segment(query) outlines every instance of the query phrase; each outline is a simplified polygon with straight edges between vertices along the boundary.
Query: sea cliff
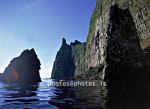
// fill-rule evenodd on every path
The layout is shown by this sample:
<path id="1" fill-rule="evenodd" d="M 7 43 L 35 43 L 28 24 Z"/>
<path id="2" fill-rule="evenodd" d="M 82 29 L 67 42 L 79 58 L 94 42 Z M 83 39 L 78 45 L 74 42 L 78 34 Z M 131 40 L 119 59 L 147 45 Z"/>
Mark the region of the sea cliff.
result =
<path id="1" fill-rule="evenodd" d="M 150 4 L 148 0 L 117 0 L 97 0 L 96 6 L 90 21 L 89 32 L 85 43 L 69 44 L 70 53 L 65 52 L 61 52 L 62 50 L 62 45 L 59 51 L 62 54 L 60 55 L 57 54 L 52 73 L 52 78 L 56 73 L 57 75 L 64 71 L 63 76 L 71 75 L 71 78 L 80 79 L 97 80 L 103 80 L 107 81 L 114 80 L 147 80 L 150 76 L 150 71 L 149 67 L 150 63 L 149 57 L 150 53 L 150 13 Z M 63 65 L 69 65 L 65 61 L 69 59 L 71 60 L 70 65 L 75 66 L 73 67 L 67 66 L 66 69 L 73 69 L 68 71 L 63 68 L 61 63 L 57 60 L 61 58 L 64 62 Z M 64 59 L 63 55 L 67 56 Z M 60 68 L 62 70 L 56 70 Z M 57 79 L 57 76 L 54 77 Z"/>

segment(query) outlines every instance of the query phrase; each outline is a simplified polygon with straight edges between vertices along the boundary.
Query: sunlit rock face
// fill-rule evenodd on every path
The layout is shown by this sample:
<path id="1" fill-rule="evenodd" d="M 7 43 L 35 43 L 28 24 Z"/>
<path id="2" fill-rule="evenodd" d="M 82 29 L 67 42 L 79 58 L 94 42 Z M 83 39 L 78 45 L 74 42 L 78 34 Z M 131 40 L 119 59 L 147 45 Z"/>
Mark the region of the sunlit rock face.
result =
<path id="1" fill-rule="evenodd" d="M 24 50 L 19 57 L 17 57 L 11 60 L 9 65 L 6 68 L 4 72 L 1 77 L 4 82 L 11 83 L 18 83 L 22 84 L 31 83 L 36 83 L 41 81 L 40 74 L 39 76 L 40 65 L 41 65 L 39 60 L 36 54 L 34 49 L 28 50 L 29 49 L 25 50 Z"/>

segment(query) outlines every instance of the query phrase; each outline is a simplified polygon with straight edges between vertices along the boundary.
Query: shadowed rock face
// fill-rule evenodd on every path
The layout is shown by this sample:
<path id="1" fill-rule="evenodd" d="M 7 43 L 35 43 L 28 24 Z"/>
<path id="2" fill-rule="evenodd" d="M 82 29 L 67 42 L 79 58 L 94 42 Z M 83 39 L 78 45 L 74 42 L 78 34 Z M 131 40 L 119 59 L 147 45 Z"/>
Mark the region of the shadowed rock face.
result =
<path id="1" fill-rule="evenodd" d="M 110 22 L 108 27 L 107 36 L 108 36 L 107 43 L 106 51 L 107 55 L 106 54 L 106 59 L 108 66 L 106 69 L 106 78 L 110 80 L 111 79 L 125 79 L 125 78 L 129 79 L 133 74 L 133 71 L 131 74 L 131 70 L 137 67 L 142 64 L 141 61 L 142 63 L 143 52 L 141 47 L 140 44 L 139 36 L 138 36 L 136 27 L 130 12 L 128 9 L 121 9 L 115 4 L 116 5 L 112 5 L 110 9 Z M 135 74 L 134 76 L 136 76 Z"/>
<path id="2" fill-rule="evenodd" d="M 35 49 L 27 50 L 29 49 L 25 50 L 24 50 L 19 57 L 17 57 L 10 61 L 10 64 L 6 68 L 4 72 L 1 77 L 2 81 L 9 83 L 18 83 L 22 84 L 31 83 L 36 83 L 41 81 L 40 74 L 39 76 L 40 65 L 41 65 L 39 60 L 34 50 Z"/>
<path id="3" fill-rule="evenodd" d="M 73 78 L 75 67 L 73 61 L 72 54 L 72 50 L 71 46 L 67 44 L 65 39 L 63 38 L 61 47 L 59 51 L 57 53 L 55 61 L 53 67 L 51 78 L 54 79 L 68 79 Z"/>
<path id="4" fill-rule="evenodd" d="M 116 0 L 97 0 L 96 6 L 90 21 L 90 27 L 88 37 L 86 42 L 82 44 L 76 40 L 74 44 L 71 44 L 72 52 L 72 58 L 75 66 L 74 73 L 74 77 L 77 79 L 89 79 L 89 80 L 93 79 L 98 80 L 96 79 L 103 80 L 105 76 L 105 80 L 129 80 L 149 80 L 150 75 L 149 73 L 149 67 L 150 63 L 149 58 L 150 51 L 149 53 L 150 40 L 149 35 L 150 37 L 149 26 L 150 22 L 149 17 L 149 12 L 150 14 L 149 8 L 150 4 L 149 4 L 148 0 L 140 1 L 142 0 L 122 0 L 124 1 Z M 59 54 L 66 54 L 64 49 L 62 53 L 62 47 L 57 55 L 57 57 L 53 69 L 52 77 L 53 77 L 55 69 L 59 68 L 62 66 L 58 60 L 63 59 L 69 59 L 64 57 Z M 59 65 L 55 66 L 58 61 Z M 148 73 L 142 73 L 146 71 Z M 113 5 L 116 3 L 118 5 Z M 70 69 L 70 66 L 67 67 Z M 69 49 L 69 45 L 68 46 Z"/>
<path id="5" fill-rule="evenodd" d="M 85 68 L 84 64 L 85 62 L 84 58 L 85 54 L 85 43 L 82 43 L 76 40 L 75 41 L 70 43 L 71 44 L 67 44 L 65 39 L 63 38 L 61 47 L 57 54 L 53 67 L 51 78 L 56 79 L 72 79 L 77 76 L 81 74 L 79 73 L 83 73 Z"/>

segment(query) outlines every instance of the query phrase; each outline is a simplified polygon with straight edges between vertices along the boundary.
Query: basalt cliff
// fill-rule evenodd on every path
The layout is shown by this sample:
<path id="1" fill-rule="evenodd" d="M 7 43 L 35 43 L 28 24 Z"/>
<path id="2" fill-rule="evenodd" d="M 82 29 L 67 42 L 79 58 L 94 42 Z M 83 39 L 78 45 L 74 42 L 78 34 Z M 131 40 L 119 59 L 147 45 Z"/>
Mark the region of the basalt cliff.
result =
<path id="1" fill-rule="evenodd" d="M 82 73 L 86 70 L 84 70 L 85 58 L 84 60 L 85 52 L 85 43 L 82 43 L 76 40 L 76 41 L 70 44 L 67 44 L 65 39 L 63 38 L 62 40 L 62 44 L 60 49 L 57 54 L 56 57 L 53 67 L 51 78 L 56 79 L 73 79 L 75 74 Z"/>
<path id="2" fill-rule="evenodd" d="M 91 18 L 88 36 L 85 43 L 81 43 L 78 41 L 74 41 L 76 42 L 67 45 L 65 39 L 64 39 L 61 47 L 57 54 L 54 64 L 52 74 L 52 78 L 58 79 L 71 78 L 80 79 L 97 80 L 103 80 L 107 81 L 114 80 L 148 80 L 150 76 L 150 59 L 149 61 L 150 55 L 150 4 L 149 0 L 97 0 L 95 9 Z"/>
<path id="3" fill-rule="evenodd" d="M 2 75 L 1 73 L 1 78 L 0 78 L 3 82 L 10 83 L 28 84 L 36 83 L 41 81 L 40 74 L 39 75 L 40 65 L 41 65 L 39 60 L 36 54 L 34 49 L 28 50 L 29 49 L 25 50 L 21 53 L 21 55 L 11 60 L 9 65 L 8 65 L 3 73 Z"/>

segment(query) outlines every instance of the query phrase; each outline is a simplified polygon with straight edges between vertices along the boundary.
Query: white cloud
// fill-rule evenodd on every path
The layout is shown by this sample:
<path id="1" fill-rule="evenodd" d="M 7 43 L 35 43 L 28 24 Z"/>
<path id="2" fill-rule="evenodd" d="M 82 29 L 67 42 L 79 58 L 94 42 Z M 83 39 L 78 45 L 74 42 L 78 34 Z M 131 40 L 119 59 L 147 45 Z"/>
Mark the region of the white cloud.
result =
<path id="1" fill-rule="evenodd" d="M 20 9 L 18 12 L 21 13 L 26 11 L 36 6 L 41 2 L 44 0 L 37 0 L 33 2 Z"/>

